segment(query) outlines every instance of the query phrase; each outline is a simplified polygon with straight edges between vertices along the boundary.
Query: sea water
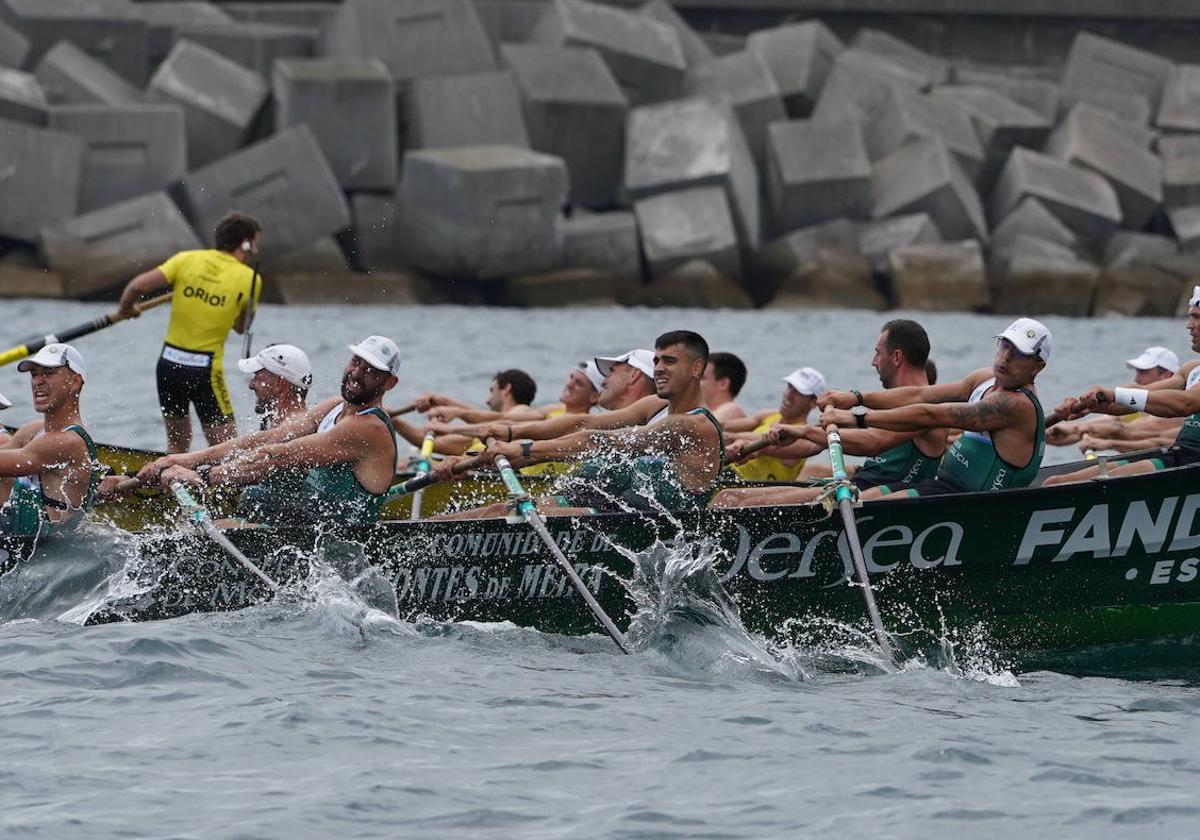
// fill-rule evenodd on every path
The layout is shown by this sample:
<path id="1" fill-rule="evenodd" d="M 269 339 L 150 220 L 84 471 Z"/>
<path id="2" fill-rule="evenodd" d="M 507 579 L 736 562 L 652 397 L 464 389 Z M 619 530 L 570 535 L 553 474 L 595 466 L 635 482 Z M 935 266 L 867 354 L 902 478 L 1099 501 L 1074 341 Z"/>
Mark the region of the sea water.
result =
<path id="1" fill-rule="evenodd" d="M 62 546 L 42 577 L 0 577 L 0 835 L 15 838 L 776 837 L 1071 837 L 1189 836 L 1200 822 L 1200 667 L 1195 641 L 1160 646 L 1161 672 L 1143 670 L 1138 680 L 1014 670 L 985 648 L 960 645 L 888 673 L 864 643 L 835 650 L 780 648 L 748 634 L 705 571 L 703 546 L 658 546 L 641 560 L 634 656 L 621 656 L 606 637 L 564 638 L 513 626 L 403 622 L 373 608 L 350 584 L 321 573 L 271 603 L 241 612 L 135 625 L 80 626 L 89 609 L 128 583 L 121 572 L 136 556 L 136 538 L 97 526 Z M 751 375 L 742 399 L 750 409 L 776 405 L 783 375 L 802 364 L 819 367 L 834 387 L 871 387 L 870 352 L 883 316 L 862 312 L 756 313 L 590 309 L 526 311 L 452 308 L 262 307 L 255 344 L 290 340 L 314 357 L 316 399 L 335 393 L 349 344 L 372 332 L 395 337 L 406 357 L 393 405 L 429 388 L 480 401 L 495 370 L 520 366 L 534 375 L 549 402 L 575 360 L 647 345 L 666 329 L 693 328 L 747 360 Z M 83 411 L 98 440 L 161 447 L 152 374 L 165 316 L 161 311 L 76 342 L 90 362 Z M 1189 356 L 1182 320 L 1049 320 L 1056 353 L 1039 382 L 1048 406 L 1090 384 L 1125 380 L 1122 362 L 1153 343 Z M 1004 317 L 925 314 L 943 379 L 987 365 Z M 5 332 L 10 339 L 87 320 L 108 307 L 84 304 L 5 302 Z M 0 389 L 17 404 L 3 416 L 10 425 L 31 418 L 26 379 L 10 367 L 0 371 Z M 242 376 L 228 373 L 242 425 L 255 422 Z M 1080 660 L 1079 672 L 1102 673 L 1120 652 Z"/>

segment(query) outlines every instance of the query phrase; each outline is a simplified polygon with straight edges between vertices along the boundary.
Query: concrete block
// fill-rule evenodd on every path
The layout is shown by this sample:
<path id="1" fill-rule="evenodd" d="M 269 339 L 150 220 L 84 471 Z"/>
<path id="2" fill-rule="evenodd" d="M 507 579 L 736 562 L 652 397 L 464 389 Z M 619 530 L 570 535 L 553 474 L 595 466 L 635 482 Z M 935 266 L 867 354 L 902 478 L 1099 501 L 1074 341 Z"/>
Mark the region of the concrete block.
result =
<path id="1" fill-rule="evenodd" d="M 653 307 L 694 307 L 710 309 L 748 309 L 753 307 L 753 302 L 748 294 L 731 278 L 705 260 L 690 260 L 643 288 L 622 298 L 626 304 Z"/>
<path id="2" fill-rule="evenodd" d="M 141 85 L 145 80 L 148 68 L 148 29 L 138 10 L 138 5 L 127 0 L 4 0 L 0 5 L 0 16 L 23 33 L 29 42 L 29 51 L 26 57 L 26 64 L 38 62 L 46 51 L 60 40 L 69 41 L 135 85 Z"/>
<path id="3" fill-rule="evenodd" d="M 562 227 L 563 232 L 562 265 L 565 269 L 582 268 L 597 270 L 612 277 L 619 289 L 638 286 L 643 282 L 639 232 L 635 213 L 628 211 L 614 211 L 605 213 L 576 215 L 564 220 Z"/>
<path id="4" fill-rule="evenodd" d="M 888 100 L 892 90 L 897 88 L 915 93 L 921 90 L 922 79 L 884 57 L 856 49 L 847 49 L 837 55 L 813 113 L 813 118 L 820 121 L 837 122 L 855 121 L 865 124 L 872 122 Z"/>
<path id="5" fill-rule="evenodd" d="M 726 32 L 705 31 L 700 35 L 703 41 L 713 53 L 717 57 L 746 49 L 749 36 Z"/>
<path id="6" fill-rule="evenodd" d="M 606 62 L 631 103 L 642 104 L 673 99 L 681 95 L 684 89 L 687 65 L 679 38 L 673 28 L 650 17 L 584 0 L 551 0 L 534 34 L 535 41 L 553 46 L 594 47 Z"/>
<path id="7" fill-rule="evenodd" d="M 1083 30 L 1076 36 L 1069 51 L 1062 79 L 1063 91 L 1080 92 L 1100 89 L 1118 93 L 1145 96 L 1156 110 L 1172 66 L 1171 62 L 1152 53 L 1117 42 Z"/>
<path id="8" fill-rule="evenodd" d="M 62 276 L 47 269 L 16 264 L 11 264 L 5 259 L 0 259 L 0 298 L 32 298 L 61 299 L 68 296 Z"/>
<path id="9" fill-rule="evenodd" d="M 883 274 L 888 271 L 890 253 L 899 248 L 921 244 L 935 244 L 943 242 L 941 233 L 928 213 L 916 213 L 864 223 L 857 226 L 857 250 L 867 261 L 873 272 Z"/>
<path id="10" fill-rule="evenodd" d="M 737 236 L 725 191 L 718 185 L 673 191 L 638 200 L 634 206 L 646 260 L 651 278 L 661 278 L 688 261 L 695 259 L 705 260 L 727 277 L 741 278 L 741 267 Z"/>
<path id="11" fill-rule="evenodd" d="M 960 86 L 984 87 L 997 91 L 1013 101 L 1039 114 L 1051 123 L 1057 121 L 1060 105 L 1060 89 L 1056 83 L 1036 76 L 1037 69 L 1021 67 L 957 67 L 953 72 L 953 84 Z"/>
<path id="12" fill-rule="evenodd" d="M 991 298 L 979 241 L 967 240 L 940 244 L 913 245 L 893 250 L 889 259 L 892 294 L 897 307 L 905 309 L 953 311 L 980 311 L 990 306 Z"/>
<path id="13" fill-rule="evenodd" d="M 256 73 L 205 47 L 185 41 L 178 42 L 149 82 L 148 95 L 152 100 L 178 104 L 183 108 L 188 141 L 188 168 L 199 167 L 225 156 L 241 147 L 249 136 L 255 119 L 267 98 L 269 90 L 266 81 Z"/>
<path id="14" fill-rule="evenodd" d="M 1175 314 L 1176 304 L 1182 292 L 1191 290 L 1197 276 L 1194 265 L 1184 265 L 1182 270 L 1178 243 L 1173 237 L 1122 231 L 1114 235 L 1105 253 L 1105 267 L 1101 273 L 1092 314 L 1099 315 L 1115 313 L 1137 316 L 1169 317 Z"/>
<path id="15" fill-rule="evenodd" d="M 1155 124 L 1165 131 L 1200 131 L 1200 65 L 1194 64 L 1173 65 L 1167 77 L 1161 102 L 1156 115 Z"/>
<path id="16" fill-rule="evenodd" d="M 149 67 L 157 67 L 168 54 L 176 39 L 173 34 L 181 26 L 199 24 L 229 24 L 234 20 L 224 9 L 207 0 L 144 0 L 138 3 L 138 12 L 147 25 L 147 50 Z"/>
<path id="17" fill-rule="evenodd" d="M 207 237 L 219 218 L 234 207 L 255 217 L 264 228 L 262 255 L 264 260 L 304 247 L 320 237 L 337 233 L 350 225 L 349 211 L 344 196 L 310 129 L 301 126 L 290 128 L 214 163 L 188 173 L 178 189 L 178 200 L 195 227 Z"/>
<path id="18" fill-rule="evenodd" d="M 397 81 L 406 82 L 416 78 L 482 72 L 495 69 L 495 53 L 471 0 L 345 0 L 337 10 L 322 33 L 322 51 L 325 55 L 355 58 L 376 58 L 383 61 Z"/>
<path id="19" fill-rule="evenodd" d="M 399 193 L 403 240 L 412 265 L 450 279 L 482 280 L 536 273 L 552 269 L 560 260 L 562 235 L 560 209 L 566 200 L 568 175 L 562 159 L 515 147 L 481 146 L 408 151 L 405 155 Z"/>
<path id="20" fill-rule="evenodd" d="M 864 219 L 870 217 L 872 200 L 872 169 L 858 123 L 815 123 L 811 121 L 788 121 L 771 124 L 769 135 L 766 178 L 774 230 L 780 234 L 834 218 Z"/>
<path id="21" fill-rule="evenodd" d="M 276 60 L 313 57 L 316 49 L 317 32 L 312 29 L 268 23 L 232 22 L 228 23 L 194 23 L 177 26 L 174 33 L 175 43 L 185 40 L 207 47 L 265 78 L 270 78 Z"/>
<path id="22" fill-rule="evenodd" d="M 507 43 L 524 43 L 531 39 L 546 6 L 546 0 L 472 0 L 479 18 L 492 43 L 497 46 Z"/>
<path id="23" fill-rule="evenodd" d="M 323 274 L 332 278 L 341 278 L 351 272 L 346 256 L 334 236 L 324 236 L 305 246 L 274 257 L 261 263 L 261 274 L 268 279 L 268 285 L 278 277 L 293 274 Z"/>
<path id="24" fill-rule="evenodd" d="M 47 103 L 41 87 L 36 79 L 32 74 L 0 67 L 0 119 L 5 119 L 22 122 L 37 126 L 46 125 Z"/>
<path id="25" fill-rule="evenodd" d="M 1094 173 L 1074 167 L 1060 159 L 1023 148 L 1015 148 L 1001 173 L 989 201 L 990 217 L 994 220 L 1004 219 L 1026 197 L 1037 198 L 1049 211 L 1075 233 L 1087 247 L 1101 248 L 1121 221 L 1121 210 L 1117 195 L 1108 181 Z"/>
<path id="26" fill-rule="evenodd" d="M 237 20 L 278 24 L 322 30 L 332 19 L 338 8 L 338 4 L 322 0 L 256 0 L 229 2 L 221 1 L 221 10 Z"/>
<path id="27" fill-rule="evenodd" d="M 836 219 L 798 230 L 776 239 L 745 255 L 745 285 L 757 302 L 763 303 L 774 298 L 782 284 L 807 260 L 813 259 L 820 252 L 827 249 L 851 254 L 857 249 L 858 231 L 857 224 L 846 219 Z"/>
<path id="28" fill-rule="evenodd" d="M 19 30 L 12 28 L 0 18 L 0 66 L 18 69 L 26 66 L 26 60 L 30 46 L 29 41 Z"/>
<path id="29" fill-rule="evenodd" d="M 1045 146 L 1046 153 L 1084 169 L 1095 172 L 1105 178 L 1115 190 L 1121 209 L 1123 227 L 1135 230 L 1143 228 L 1162 202 L 1162 162 L 1150 150 L 1128 139 L 1128 134 L 1110 129 L 1098 120 L 1086 117 L 1076 108 L 1071 110 L 1050 137 Z"/>
<path id="30" fill-rule="evenodd" d="M 78 105 L 53 107 L 50 112 L 49 127 L 81 137 L 85 144 L 79 199 L 79 212 L 88 212 L 137 196 L 165 189 L 186 174 L 186 137 L 183 112 L 177 105 L 128 104 L 119 106 L 101 105 Z"/>
<path id="31" fill-rule="evenodd" d="M 690 95 L 703 96 L 715 102 L 729 105 L 737 116 L 752 155 L 758 161 L 765 160 L 768 126 L 773 122 L 782 121 L 787 118 L 780 93 L 772 75 L 759 55 L 747 49 L 714 60 L 693 70 L 688 78 L 688 91 Z"/>
<path id="32" fill-rule="evenodd" d="M 962 86 L 944 86 L 935 89 L 932 95 L 961 109 L 970 117 L 978 135 L 984 152 L 984 164 L 975 181 L 981 193 L 985 194 L 990 191 L 1012 148 L 1019 145 L 1040 149 L 1051 128 L 1051 122 L 1039 114 L 1013 101 L 997 91 L 984 87 Z"/>
<path id="33" fill-rule="evenodd" d="M 980 175 L 984 161 L 984 153 L 971 120 L 966 112 L 943 99 L 893 88 L 881 109 L 872 120 L 864 125 L 864 141 L 872 162 L 882 159 L 903 145 L 916 139 L 932 136 L 940 136 L 969 179 L 973 181 Z"/>
<path id="34" fill-rule="evenodd" d="M 197 249 L 203 247 L 195 233 L 165 192 L 155 192 L 67 220 L 43 226 L 39 233 L 40 246 L 51 268 L 64 278 L 68 294 L 73 297 L 91 297 L 111 290 L 123 284 L 137 274 L 159 265 L 178 251 Z"/>
<path id="35" fill-rule="evenodd" d="M 1168 212 L 1168 218 L 1172 229 L 1180 245 L 1182 252 L 1190 254 L 1200 254 L 1200 204 L 1171 208 Z"/>
<path id="36" fill-rule="evenodd" d="M 407 147 L 416 149 L 464 146 L 497 145 L 528 147 L 530 143 L 523 115 L 520 93 L 512 74 L 507 71 L 490 71 L 486 73 L 421 79 L 414 81 L 406 96 Z"/>
<path id="37" fill-rule="evenodd" d="M 386 67 L 376 59 L 325 58 L 321 59 L 284 59 L 276 62 L 272 76 L 276 126 L 280 129 L 305 124 L 310 128 L 340 185 L 346 189 L 394 190 L 398 175 L 398 148 L 396 100 L 393 81 Z"/>
<path id="38" fill-rule="evenodd" d="M 1160 260 L 1174 257 L 1179 254 L 1179 243 L 1172 237 L 1148 233 L 1125 231 L 1117 231 L 1109 241 L 1104 253 L 1103 262 L 1106 268 L 1119 268 L 1137 265 L 1148 265 Z"/>
<path id="39" fill-rule="evenodd" d="M 615 305 L 618 301 L 619 291 L 613 276 L 603 271 L 589 268 L 568 268 L 540 274 L 511 278 L 504 281 L 498 301 L 501 305 L 525 307 L 554 307 L 588 305 L 605 306 Z"/>
<path id="40" fill-rule="evenodd" d="M 530 140 L 535 150 L 560 157 L 565 161 L 571 174 L 570 199 L 574 205 L 604 208 L 615 203 L 623 166 L 628 103 L 611 72 L 598 53 L 591 49 L 549 47 L 541 45 L 504 45 L 501 50 L 503 60 L 513 73 L 521 92 Z"/>
<path id="41" fill-rule="evenodd" d="M 942 234 L 949 239 L 987 239 L 987 227 L 979 197 L 940 138 L 933 137 L 912 142 L 875 164 L 872 177 L 873 205 L 871 215 L 876 219 L 910 213 L 924 212 L 928 214 Z"/>
<path id="42" fill-rule="evenodd" d="M 876 286 L 870 264 L 863 256 L 838 248 L 826 249 L 822 248 L 806 257 L 780 285 L 778 290 L 766 306 L 772 309 L 806 309 L 814 307 L 825 308 L 882 310 L 889 306 L 886 299 Z"/>
<path id="43" fill-rule="evenodd" d="M 1090 314 L 1100 272 L 1096 266 L 1080 258 L 1075 252 L 1056 243 L 1022 234 L 1007 242 L 1004 249 L 993 253 L 992 268 L 995 311 L 1006 313 L 1037 313 L 1081 317 Z"/>
<path id="44" fill-rule="evenodd" d="M 1120 118 L 1113 113 L 1088 102 L 1080 101 L 1068 108 L 1062 115 L 1063 119 L 1071 119 L 1081 123 L 1086 127 L 1094 127 L 1101 131 L 1120 134 L 1133 144 L 1145 149 L 1152 149 L 1159 141 L 1161 133 L 1142 122 L 1136 122 Z"/>
<path id="45" fill-rule="evenodd" d="M 28 242 L 35 241 L 39 228 L 73 216 L 77 212 L 79 188 L 84 150 L 84 141 L 72 135 L 8 120 L 0 120 L 0 236 Z"/>
<path id="46" fill-rule="evenodd" d="M 1125 93 L 1104 89 L 1062 91 L 1061 105 L 1064 110 L 1081 103 L 1087 103 L 1119 120 L 1133 126 L 1147 126 L 1151 122 L 1154 112 L 1149 99 L 1143 95 Z"/>
<path id="47" fill-rule="evenodd" d="M 635 200 L 661 192 L 702 185 L 718 184 L 724 187 L 732 209 L 742 248 L 756 248 L 760 242 L 759 181 L 757 172 L 739 125 L 728 110 L 701 99 L 693 98 L 633 109 L 628 118 L 624 183 L 628 195 Z"/>
<path id="48" fill-rule="evenodd" d="M 1080 244 L 1077 235 L 1053 214 L 1036 197 L 1026 197 L 994 227 L 991 236 L 991 245 L 994 250 L 1007 247 L 1018 236 L 1025 235 L 1053 242 L 1071 250 L 1079 250 Z"/>
<path id="49" fill-rule="evenodd" d="M 1167 136 L 1160 139 L 1158 147 L 1163 165 L 1163 201 L 1166 207 L 1170 208 L 1200 203 L 1200 136 Z"/>
<path id="50" fill-rule="evenodd" d="M 354 248 L 353 256 L 358 267 L 368 271 L 393 271 L 405 268 L 405 256 L 401 240 L 400 207 L 397 198 L 392 194 L 354 193 L 350 199 Z"/>
<path id="51" fill-rule="evenodd" d="M 113 105 L 137 102 L 142 99 L 141 91 L 105 65 L 68 41 L 60 41 L 49 49 L 42 57 L 34 72 L 44 91 L 47 101 L 53 104 L 71 104 L 94 103 Z"/>
<path id="52" fill-rule="evenodd" d="M 333 276 L 319 272 L 285 274 L 270 280 L 278 289 L 282 302 L 289 305 L 328 305 L 332 304 L 351 305 L 418 305 L 446 302 L 443 296 L 436 293 L 428 279 L 410 272 L 375 272 L 368 274 L 346 274 Z"/>
<path id="53" fill-rule="evenodd" d="M 713 60 L 716 56 L 713 50 L 704 39 L 699 36 L 667 0 L 651 0 L 638 9 L 639 13 L 672 28 L 676 33 L 688 67 L 696 67 Z"/>
<path id="54" fill-rule="evenodd" d="M 821 91 L 837 57 L 844 49 L 842 42 L 820 21 L 813 20 L 752 32 L 747 40 L 746 49 L 761 56 L 770 70 L 782 95 L 788 115 L 794 119 L 806 118 L 812 113 Z"/>
<path id="55" fill-rule="evenodd" d="M 852 48 L 884 57 L 893 62 L 907 69 L 914 75 L 920 78 L 923 89 L 948 83 L 950 75 L 950 66 L 948 61 L 923 51 L 888 33 L 877 29 L 865 28 L 859 30 L 850 44 Z"/>

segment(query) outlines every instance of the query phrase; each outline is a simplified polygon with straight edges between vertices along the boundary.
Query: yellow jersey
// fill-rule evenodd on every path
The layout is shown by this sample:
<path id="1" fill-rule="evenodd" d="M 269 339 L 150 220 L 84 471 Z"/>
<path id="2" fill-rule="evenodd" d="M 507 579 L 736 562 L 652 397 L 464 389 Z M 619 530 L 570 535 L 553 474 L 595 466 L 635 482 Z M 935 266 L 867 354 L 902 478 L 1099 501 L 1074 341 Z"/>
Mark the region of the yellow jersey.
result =
<path id="1" fill-rule="evenodd" d="M 159 267 L 174 291 L 169 322 L 165 342 L 174 347 L 189 351 L 211 353 L 216 364 L 220 362 L 227 336 L 252 294 L 256 305 L 261 292 L 262 281 L 252 284 L 253 270 L 228 253 L 216 250 L 197 250 L 177 253 Z"/>
<path id="2" fill-rule="evenodd" d="M 760 456 L 741 464 L 733 465 L 732 469 L 741 479 L 749 481 L 795 481 L 804 467 L 805 459 L 801 458 L 793 465 L 773 456 Z M 777 412 L 766 417 L 753 431 L 757 433 L 766 433 L 771 427 L 782 419 L 782 415 Z"/>

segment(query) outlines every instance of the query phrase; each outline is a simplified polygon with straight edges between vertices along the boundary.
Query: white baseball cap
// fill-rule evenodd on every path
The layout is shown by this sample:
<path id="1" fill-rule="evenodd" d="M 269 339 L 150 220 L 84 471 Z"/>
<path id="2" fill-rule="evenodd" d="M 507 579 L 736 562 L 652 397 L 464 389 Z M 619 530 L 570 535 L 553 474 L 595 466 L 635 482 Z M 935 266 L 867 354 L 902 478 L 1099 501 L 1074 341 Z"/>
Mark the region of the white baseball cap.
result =
<path id="1" fill-rule="evenodd" d="M 1200 285 L 1193 286 L 1194 287 L 1189 300 L 1189 307 L 1200 307 Z"/>
<path id="2" fill-rule="evenodd" d="M 395 342 L 385 336 L 373 335 L 367 337 L 357 345 L 348 345 L 348 349 L 354 354 L 378 370 L 390 373 L 391 375 L 398 376 L 400 367 L 400 360 L 399 349 Z"/>
<path id="3" fill-rule="evenodd" d="M 265 370 L 282 378 L 294 386 L 307 389 L 312 384 L 312 370 L 310 360 L 300 348 L 290 344 L 275 344 L 264 347 L 254 357 L 238 360 L 237 365 L 241 372 L 252 375 L 260 370 Z"/>
<path id="4" fill-rule="evenodd" d="M 20 362 L 18 366 L 18 371 L 27 372 L 31 367 L 36 366 L 51 368 L 66 366 L 82 377 L 86 377 L 84 364 L 81 354 L 70 345 L 61 343 L 47 344 L 33 356 Z"/>
<path id="5" fill-rule="evenodd" d="M 805 396 L 817 396 L 827 390 L 826 380 L 822 373 L 813 367 L 802 367 L 787 375 L 782 380 Z"/>
<path id="6" fill-rule="evenodd" d="M 594 390 L 598 392 L 602 390 L 604 377 L 597 366 L 595 359 L 579 362 L 578 369 L 586 376 Z"/>
<path id="7" fill-rule="evenodd" d="M 8 408 L 12 406 L 12 402 L 5 397 L 1 392 L 0 395 L 0 409 Z"/>
<path id="8" fill-rule="evenodd" d="M 1155 368 L 1162 368 L 1172 373 L 1177 372 L 1180 364 L 1177 354 L 1164 347 L 1155 346 L 1146 348 L 1138 357 L 1126 361 L 1126 366 L 1138 370 L 1149 370 Z"/>
<path id="9" fill-rule="evenodd" d="M 596 357 L 594 361 L 599 372 L 603 377 L 607 377 L 616 363 L 626 363 L 653 379 L 654 375 L 654 354 L 651 350 L 635 349 L 615 357 Z"/>
<path id="10" fill-rule="evenodd" d="M 1051 334 L 1047 327 L 1038 320 L 1023 317 L 1015 320 L 1000 334 L 996 335 L 997 339 L 1003 338 L 1011 342 L 1020 353 L 1027 355 L 1035 355 L 1044 362 L 1048 362 L 1052 352 L 1053 343 Z"/>

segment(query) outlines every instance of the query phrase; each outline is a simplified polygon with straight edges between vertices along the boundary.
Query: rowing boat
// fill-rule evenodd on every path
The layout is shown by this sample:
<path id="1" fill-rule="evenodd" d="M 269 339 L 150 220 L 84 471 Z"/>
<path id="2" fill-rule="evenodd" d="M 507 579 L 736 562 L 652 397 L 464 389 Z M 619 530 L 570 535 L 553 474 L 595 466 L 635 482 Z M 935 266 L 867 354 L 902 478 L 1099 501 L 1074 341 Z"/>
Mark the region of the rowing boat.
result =
<path id="1" fill-rule="evenodd" d="M 885 624 L 910 649 L 948 638 L 987 638 L 995 650 L 1018 655 L 1034 651 L 1065 650 L 1200 632 L 1200 497 L 1197 468 L 1185 467 L 1149 475 L 1072 485 L 872 502 L 858 512 L 863 550 Z M 692 556 L 696 581 L 735 605 L 746 628 L 774 641 L 812 644 L 829 628 L 866 627 L 843 526 L 818 505 L 699 512 L 681 517 L 619 513 L 550 521 L 555 538 L 605 610 L 625 628 L 637 608 L 629 583 L 677 576 Z M 561 574 L 543 562 L 544 547 L 525 525 L 495 521 L 387 522 L 327 536 L 293 529 L 248 529 L 229 532 L 234 543 L 278 581 L 307 579 L 315 559 L 360 571 L 369 566 L 387 584 L 389 607 L 404 619 L 507 621 L 551 633 L 574 634 L 594 631 L 592 617 Z M 169 618 L 193 612 L 241 609 L 270 597 L 267 589 L 207 543 L 173 533 L 145 540 L 146 567 L 159 576 L 147 593 L 109 604 L 91 617 L 94 622 Z"/>

